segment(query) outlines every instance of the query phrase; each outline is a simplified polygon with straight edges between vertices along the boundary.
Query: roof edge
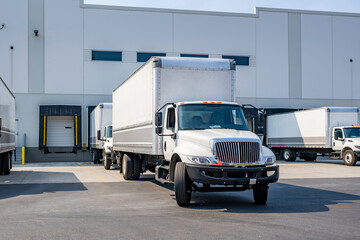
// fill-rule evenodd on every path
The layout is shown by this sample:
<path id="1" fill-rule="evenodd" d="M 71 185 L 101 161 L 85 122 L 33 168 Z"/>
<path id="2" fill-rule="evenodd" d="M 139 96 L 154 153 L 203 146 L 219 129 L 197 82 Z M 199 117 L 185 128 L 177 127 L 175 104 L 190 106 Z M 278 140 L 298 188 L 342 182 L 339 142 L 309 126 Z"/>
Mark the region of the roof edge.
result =
<path id="1" fill-rule="evenodd" d="M 208 15 L 223 16 L 246 17 L 256 18 L 259 16 L 259 12 L 275 12 L 288 13 L 311 14 L 337 16 L 360 17 L 360 13 L 336 12 L 328 11 L 308 10 L 275 8 L 259 7 L 255 7 L 254 12 L 255 13 L 223 12 L 212 11 L 198 10 L 175 9 L 163 8 L 153 8 L 141 7 L 119 6 L 111 5 L 89 4 L 84 3 L 85 0 L 80 0 L 80 8 L 97 9 L 113 10 L 134 11 L 142 11 L 151 12 L 168 13 L 189 14 Z"/>

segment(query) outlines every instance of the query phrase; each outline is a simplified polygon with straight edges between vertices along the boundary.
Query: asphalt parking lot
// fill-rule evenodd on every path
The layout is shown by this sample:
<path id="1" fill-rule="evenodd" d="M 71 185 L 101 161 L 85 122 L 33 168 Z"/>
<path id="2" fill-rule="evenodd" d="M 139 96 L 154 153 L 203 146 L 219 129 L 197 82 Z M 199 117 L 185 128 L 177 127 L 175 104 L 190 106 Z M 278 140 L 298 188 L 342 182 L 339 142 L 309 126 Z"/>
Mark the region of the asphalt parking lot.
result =
<path id="1" fill-rule="evenodd" d="M 280 162 L 280 181 L 270 185 L 268 204 L 264 207 L 253 204 L 252 192 L 194 193 L 191 207 L 181 208 L 177 206 L 171 185 L 161 185 L 154 180 L 153 174 L 144 174 L 139 181 L 124 181 L 115 167 L 106 172 L 102 166 L 84 163 L 41 163 L 21 165 L 15 165 L 10 176 L 0 176 L 0 239 L 358 239 L 360 234 L 360 163 L 353 167 L 344 166 L 341 161 L 322 159 L 314 163 L 297 161 L 293 163 Z"/>

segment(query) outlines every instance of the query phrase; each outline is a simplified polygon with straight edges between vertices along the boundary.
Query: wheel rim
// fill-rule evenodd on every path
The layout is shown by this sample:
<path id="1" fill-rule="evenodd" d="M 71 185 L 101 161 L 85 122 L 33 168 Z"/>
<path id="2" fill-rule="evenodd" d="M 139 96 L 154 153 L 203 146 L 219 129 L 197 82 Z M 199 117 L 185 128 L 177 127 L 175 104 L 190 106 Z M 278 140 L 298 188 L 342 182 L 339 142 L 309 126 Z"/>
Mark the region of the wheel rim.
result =
<path id="1" fill-rule="evenodd" d="M 345 160 L 347 163 L 351 163 L 352 161 L 352 155 L 350 154 L 346 154 L 345 156 Z"/>
<path id="2" fill-rule="evenodd" d="M 289 159 L 290 155 L 288 151 L 285 151 L 284 153 L 284 157 L 285 159 Z"/>

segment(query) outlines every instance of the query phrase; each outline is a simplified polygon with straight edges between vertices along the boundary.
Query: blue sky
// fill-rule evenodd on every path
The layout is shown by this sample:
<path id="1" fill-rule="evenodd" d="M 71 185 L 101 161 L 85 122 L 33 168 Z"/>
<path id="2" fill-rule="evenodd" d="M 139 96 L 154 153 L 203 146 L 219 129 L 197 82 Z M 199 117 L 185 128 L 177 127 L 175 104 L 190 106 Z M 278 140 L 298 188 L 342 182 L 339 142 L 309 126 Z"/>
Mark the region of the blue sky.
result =
<path id="1" fill-rule="evenodd" d="M 294 9 L 315 10 L 324 11 L 345 12 L 360 13 L 360 0 L 176 0 L 178 1 L 170 0 L 84 0 L 84 2 L 90 4 L 113 5 L 124 6 L 151 7 L 158 8 L 184 9 L 199 10 L 211 11 L 232 12 L 253 13 L 255 7 L 283 8 L 290 9 Z"/>

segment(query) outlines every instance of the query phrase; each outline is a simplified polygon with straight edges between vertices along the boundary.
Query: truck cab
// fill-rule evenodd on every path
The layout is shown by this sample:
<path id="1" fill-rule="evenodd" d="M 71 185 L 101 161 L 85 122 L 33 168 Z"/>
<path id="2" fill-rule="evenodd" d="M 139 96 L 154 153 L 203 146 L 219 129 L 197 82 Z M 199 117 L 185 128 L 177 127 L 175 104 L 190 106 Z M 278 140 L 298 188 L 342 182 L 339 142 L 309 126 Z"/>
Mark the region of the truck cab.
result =
<path id="1" fill-rule="evenodd" d="M 107 170 L 110 169 L 111 164 L 113 163 L 112 150 L 113 145 L 112 130 L 112 125 L 106 125 L 103 132 L 104 134 L 102 137 L 100 129 L 97 134 L 98 134 L 98 140 L 102 141 L 103 143 L 103 147 L 102 156 L 104 164 L 104 168 Z"/>
<path id="2" fill-rule="evenodd" d="M 275 157 L 271 150 L 263 146 L 258 136 L 248 130 L 246 121 L 240 104 L 231 102 L 209 101 L 196 101 L 192 102 L 181 102 L 169 104 L 156 114 L 155 121 L 157 126 L 156 133 L 163 138 L 161 142 L 164 158 L 170 165 L 163 167 L 159 166 L 156 170 L 156 178 L 165 181 L 174 182 L 176 198 L 179 205 L 186 205 L 189 201 L 191 189 L 195 191 L 222 191 L 254 189 L 254 202 L 262 204 L 266 203 L 268 184 L 278 180 L 278 166 L 272 166 L 275 162 Z M 223 189 L 215 185 L 224 185 Z"/>
<path id="3" fill-rule="evenodd" d="M 360 156 L 360 126 L 343 126 L 341 127 L 334 127 L 332 133 L 332 149 L 338 154 L 340 158 L 343 158 L 345 165 L 352 166 L 356 165 L 357 160 Z"/>

